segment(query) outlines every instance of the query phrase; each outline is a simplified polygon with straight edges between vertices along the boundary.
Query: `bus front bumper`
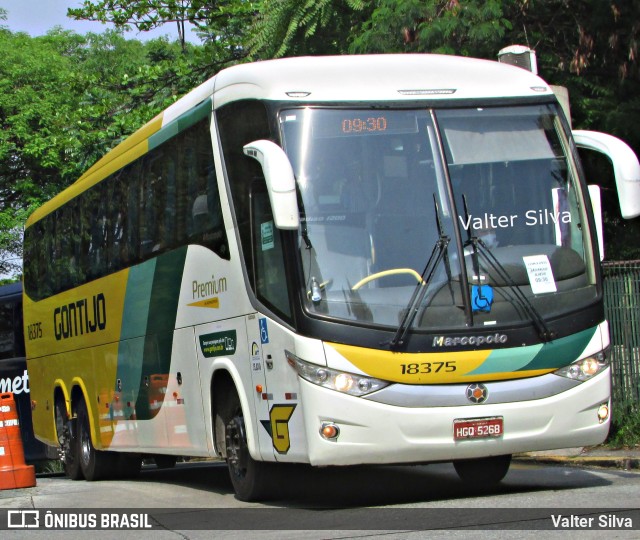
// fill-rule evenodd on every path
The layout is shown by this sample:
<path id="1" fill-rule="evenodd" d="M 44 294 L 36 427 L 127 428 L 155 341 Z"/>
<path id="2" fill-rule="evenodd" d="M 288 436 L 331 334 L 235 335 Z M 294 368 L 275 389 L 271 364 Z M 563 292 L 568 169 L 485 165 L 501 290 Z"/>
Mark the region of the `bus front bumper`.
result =
<path id="1" fill-rule="evenodd" d="M 604 420 L 597 415 L 603 404 L 610 410 L 610 372 L 606 370 L 594 378 L 566 391 L 546 398 L 507 403 L 427 408 L 394 406 L 346 395 L 314 385 L 304 380 L 300 380 L 304 420 L 310 463 L 314 466 L 417 463 L 475 458 L 516 453 L 600 444 L 607 438 L 610 422 L 610 413 Z M 500 436 L 454 440 L 454 420 L 502 418 L 503 432 Z M 334 426 L 339 434 L 334 438 L 325 438 L 321 432 L 328 426 Z"/>

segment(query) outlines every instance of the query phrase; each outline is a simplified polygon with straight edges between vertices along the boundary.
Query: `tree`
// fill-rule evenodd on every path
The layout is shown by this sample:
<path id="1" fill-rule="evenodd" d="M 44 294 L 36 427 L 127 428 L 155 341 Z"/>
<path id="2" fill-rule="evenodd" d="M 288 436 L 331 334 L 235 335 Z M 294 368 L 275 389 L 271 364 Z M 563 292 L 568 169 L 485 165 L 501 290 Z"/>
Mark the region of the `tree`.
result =
<path id="1" fill-rule="evenodd" d="M 30 209 L 3 208 L 0 212 L 0 276 L 14 276 L 21 272 L 22 244 L 22 234 L 23 226 Z"/>
<path id="2" fill-rule="evenodd" d="M 350 51 L 359 53 L 396 52 L 427 52 L 482 57 L 495 57 L 495 44 L 502 41 L 507 33 L 512 29 L 507 6 L 516 3 L 512 0 L 406 0 L 400 3 L 389 0 L 380 0 L 373 11 L 370 19 L 363 24 L 360 32 L 353 42 Z"/>
<path id="3" fill-rule="evenodd" d="M 204 42 L 216 43 L 235 51 L 239 46 L 239 37 L 244 34 L 256 9 L 256 3 L 248 0 L 122 0 L 116 3 L 111 0 L 85 0 L 82 7 L 68 9 L 68 16 L 78 19 L 113 23 L 117 28 L 127 30 L 132 26 L 141 31 L 148 31 L 170 23 L 177 24 L 179 39 L 183 50 L 187 49 L 185 30 L 188 24 L 193 26 Z"/>
<path id="4" fill-rule="evenodd" d="M 144 43 L 133 40 L 125 40 L 121 34 L 114 31 L 83 36 L 56 28 L 43 37 L 32 38 L 25 34 L 0 30 L 0 211 L 0 272 L 17 270 L 10 263 L 19 262 L 21 230 L 28 212 L 69 185 L 107 151 L 212 73 L 201 69 L 205 61 L 199 48 L 192 54 L 182 55 L 180 44 L 160 39 Z"/>
<path id="5" fill-rule="evenodd" d="M 371 15 L 372 3 L 364 0 L 264 0 L 260 6 L 259 15 L 252 29 L 247 45 L 254 59 L 278 58 L 286 55 L 290 56 L 324 54 L 343 54 L 347 52 L 349 43 L 361 25 Z"/>
<path id="6" fill-rule="evenodd" d="M 380 0 L 351 42 L 350 51 L 360 53 L 383 52 L 433 52 L 495 59 L 499 49 L 511 44 L 526 44 L 536 51 L 540 73 L 550 83 L 568 87 L 574 126 L 607 132 L 622 138 L 638 152 L 640 148 L 640 71 L 638 46 L 640 30 L 636 15 L 640 12 L 640 0 L 502 0 L 405 0 L 399 3 L 394 0 Z M 600 163 L 593 176 L 604 189 L 605 228 L 616 233 L 607 235 L 609 257 L 640 258 L 640 246 L 622 239 L 637 238 L 640 233 L 640 219 L 629 221 L 621 220 L 613 180 L 610 175 L 603 176 L 604 169 Z"/>

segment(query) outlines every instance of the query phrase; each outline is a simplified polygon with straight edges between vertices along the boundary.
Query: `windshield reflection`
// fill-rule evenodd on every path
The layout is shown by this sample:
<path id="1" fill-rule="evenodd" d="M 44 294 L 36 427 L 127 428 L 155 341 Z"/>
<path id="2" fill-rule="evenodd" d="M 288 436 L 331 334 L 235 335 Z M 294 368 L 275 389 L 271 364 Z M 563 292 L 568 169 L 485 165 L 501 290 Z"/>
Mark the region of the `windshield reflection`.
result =
<path id="1" fill-rule="evenodd" d="M 591 300 L 596 294 L 584 239 L 588 231 L 581 195 L 563 148 L 559 122 L 552 107 L 530 107 L 436 111 L 435 118 L 427 110 L 354 110 L 310 108 L 283 111 L 280 118 L 284 145 L 295 172 L 300 194 L 301 228 L 299 250 L 305 281 L 306 309 L 313 314 L 396 328 L 407 319 L 407 309 L 416 309 L 413 328 L 453 328 L 467 326 L 470 312 L 476 325 L 529 320 L 531 311 L 544 317 Z M 442 235 L 455 240 L 457 227 L 461 243 L 451 242 L 429 272 L 431 279 L 420 295 L 420 306 L 409 306 L 427 264 Z M 507 276 L 473 256 L 471 238 L 480 238 Z M 533 310 L 514 300 L 513 286 L 518 286 Z M 479 294 L 485 305 L 483 310 L 467 304 Z M 438 133 L 442 139 L 446 164 L 442 163 Z M 552 293 L 556 298 L 554 303 L 545 302 Z M 461 197 L 468 201 L 466 213 Z"/>

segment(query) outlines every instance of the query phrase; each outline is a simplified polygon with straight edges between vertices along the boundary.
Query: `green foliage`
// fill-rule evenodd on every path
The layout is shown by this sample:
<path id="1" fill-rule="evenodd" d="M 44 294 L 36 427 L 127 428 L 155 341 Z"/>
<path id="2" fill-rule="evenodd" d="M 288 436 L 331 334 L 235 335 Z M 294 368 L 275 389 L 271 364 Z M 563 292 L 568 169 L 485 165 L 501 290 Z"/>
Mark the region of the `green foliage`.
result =
<path id="1" fill-rule="evenodd" d="M 21 251 L 21 231 L 28 212 L 73 182 L 108 150 L 152 118 L 182 95 L 212 75 L 227 59 L 218 60 L 215 49 L 208 46 L 181 45 L 160 39 L 143 43 L 133 40 L 125 40 L 121 33 L 112 31 L 83 36 L 58 28 L 41 37 L 32 38 L 25 34 L 0 30 L 0 174 L 0 275 L 18 271 Z"/>
<path id="2" fill-rule="evenodd" d="M 72 17 L 114 23 L 120 28 L 152 29 L 167 23 L 178 24 L 183 39 L 175 44 L 163 39 L 143 43 L 125 39 L 119 31 L 82 36 L 58 28 L 43 37 L 34 38 L 0 27 L 0 196 L 0 226 L 9 231 L 18 223 L 16 232 L 0 237 L 0 250 L 14 243 L 24 211 L 51 197 L 74 180 L 99 157 L 181 95 L 227 65 L 245 60 L 249 50 L 254 60 L 290 55 L 408 52 L 434 52 L 496 59 L 496 52 L 509 44 L 526 44 L 536 50 L 540 74 L 551 83 L 569 88 L 574 126 L 613 133 L 640 152 L 640 73 L 638 58 L 640 0 L 402 0 L 121 0 L 85 0 L 81 6 L 68 12 Z M 589 179 L 603 185 L 605 197 L 605 220 L 609 257 L 640 258 L 640 223 L 621 222 L 612 177 L 597 172 Z M 194 24 L 204 44 L 196 47 L 184 41 L 185 24 Z M 7 14 L 0 8 L 0 21 Z"/>
<path id="3" fill-rule="evenodd" d="M 614 411 L 612 426 L 606 444 L 614 448 L 640 446 L 640 410 L 631 408 L 626 410 Z"/>
<path id="4" fill-rule="evenodd" d="M 371 12 L 371 2 L 360 0 L 264 0 L 260 7 L 260 14 L 248 39 L 248 46 L 254 59 L 276 58 L 285 56 L 343 54 L 347 52 L 347 47 L 355 29 L 360 25 Z"/>
<path id="5" fill-rule="evenodd" d="M 0 211 L 0 276 L 15 275 L 20 271 L 21 267 L 22 245 L 22 233 L 23 225 L 31 209 L 29 208 L 25 209 L 12 207 L 3 207 Z"/>
<path id="6" fill-rule="evenodd" d="M 181 45 L 186 49 L 185 30 L 188 24 L 193 26 L 204 42 L 214 44 L 230 51 L 237 51 L 240 45 L 239 37 L 243 35 L 256 8 L 256 3 L 248 0 L 219 0 L 214 2 L 209 0 L 125 0 L 115 3 L 111 0 L 85 0 L 82 7 L 68 9 L 68 15 L 76 19 L 113 23 L 118 29 L 128 30 L 134 27 L 140 31 L 148 31 L 169 23 L 176 24 Z"/>
<path id="7" fill-rule="evenodd" d="M 358 53 L 387 52 L 425 52 L 482 57 L 489 55 L 495 58 L 495 44 L 500 42 L 512 25 L 505 16 L 506 10 L 504 6 L 513 4 L 513 1 L 488 0 L 468 0 L 464 1 L 438 0 L 409 0 L 398 3 L 393 0 L 380 0 L 370 19 L 363 24 L 361 33 L 354 41 L 351 50 Z"/>
<path id="8" fill-rule="evenodd" d="M 60 460 L 48 460 L 44 461 L 39 461 L 34 464 L 36 474 L 55 475 L 65 472 L 64 463 Z"/>

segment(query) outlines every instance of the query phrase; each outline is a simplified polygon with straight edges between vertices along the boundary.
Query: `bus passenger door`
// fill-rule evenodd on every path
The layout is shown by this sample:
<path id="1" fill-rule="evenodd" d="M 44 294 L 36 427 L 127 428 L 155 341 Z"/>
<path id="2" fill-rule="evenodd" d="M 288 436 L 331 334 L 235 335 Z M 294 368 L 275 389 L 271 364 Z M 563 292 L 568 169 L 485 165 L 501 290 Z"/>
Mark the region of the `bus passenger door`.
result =
<path id="1" fill-rule="evenodd" d="M 301 417 L 300 409 L 296 412 L 298 379 L 287 363 L 284 353 L 286 349 L 292 350 L 294 346 L 291 332 L 275 321 L 275 317 L 256 314 L 253 320 L 247 320 L 248 330 L 255 353 L 252 357 L 252 375 L 260 374 L 260 380 L 266 382 L 261 399 L 262 403 L 257 403 L 256 410 L 260 420 L 259 438 L 261 449 L 267 441 L 271 452 L 276 461 L 292 461 L 294 453 L 305 446 L 294 442 L 295 434 L 301 435 L 305 431 L 292 427 Z M 259 301 L 285 320 L 292 319 L 289 284 L 286 276 L 285 251 L 282 240 L 281 230 L 276 227 L 276 222 L 264 181 L 254 181 L 251 190 L 251 205 L 254 291 Z"/>

